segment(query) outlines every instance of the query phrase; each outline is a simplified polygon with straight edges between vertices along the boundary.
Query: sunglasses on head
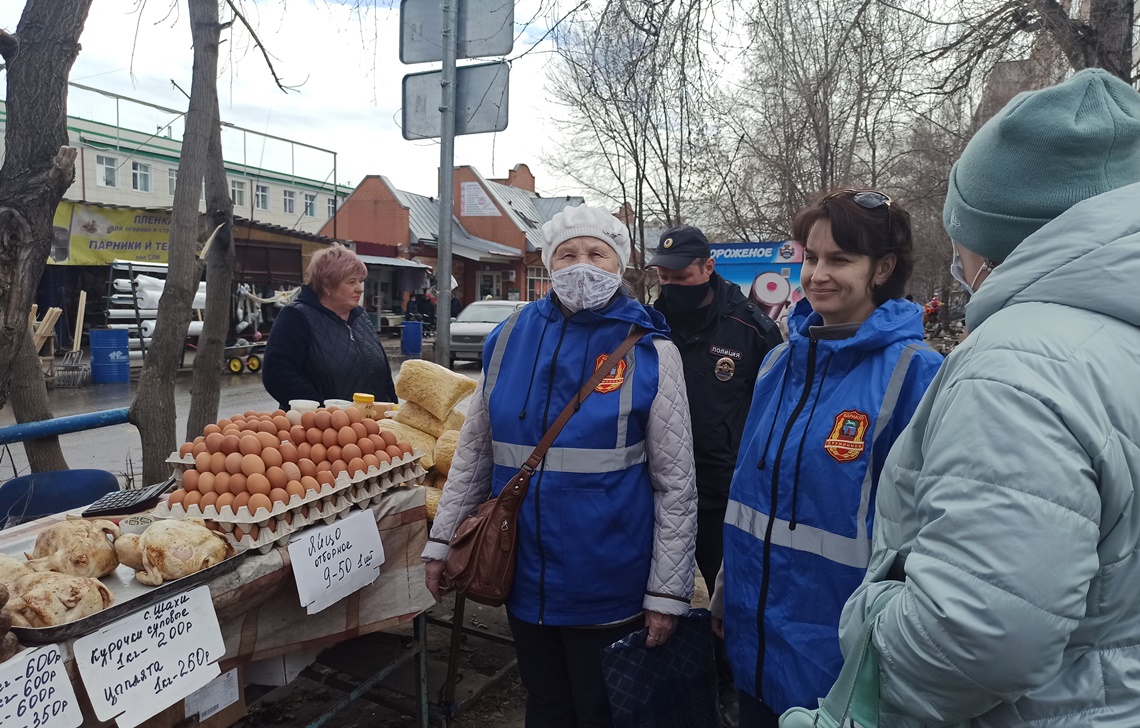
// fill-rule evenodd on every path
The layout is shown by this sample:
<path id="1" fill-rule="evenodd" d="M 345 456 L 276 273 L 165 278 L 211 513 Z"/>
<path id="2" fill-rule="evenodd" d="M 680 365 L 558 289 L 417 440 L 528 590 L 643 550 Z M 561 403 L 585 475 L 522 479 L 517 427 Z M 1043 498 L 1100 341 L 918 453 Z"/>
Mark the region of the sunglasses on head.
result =
<path id="1" fill-rule="evenodd" d="M 882 207 L 887 207 L 887 240 L 892 242 L 891 218 L 889 209 L 893 202 L 891 198 L 884 193 L 872 190 L 864 190 L 844 189 L 828 195 L 823 199 L 827 200 L 846 195 L 851 195 L 854 202 L 865 209 L 873 210 Z"/>

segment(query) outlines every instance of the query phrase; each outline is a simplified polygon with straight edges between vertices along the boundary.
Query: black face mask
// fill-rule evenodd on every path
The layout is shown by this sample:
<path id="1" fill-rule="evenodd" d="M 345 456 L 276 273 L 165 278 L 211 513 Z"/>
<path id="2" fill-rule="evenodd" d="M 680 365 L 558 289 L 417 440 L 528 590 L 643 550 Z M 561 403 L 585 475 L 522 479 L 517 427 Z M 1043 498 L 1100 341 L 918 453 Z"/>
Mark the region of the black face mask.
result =
<path id="1" fill-rule="evenodd" d="M 669 310 L 676 312 L 686 312 L 695 310 L 704 302 L 710 290 L 710 282 L 694 285 L 664 284 L 661 287 L 661 299 Z"/>

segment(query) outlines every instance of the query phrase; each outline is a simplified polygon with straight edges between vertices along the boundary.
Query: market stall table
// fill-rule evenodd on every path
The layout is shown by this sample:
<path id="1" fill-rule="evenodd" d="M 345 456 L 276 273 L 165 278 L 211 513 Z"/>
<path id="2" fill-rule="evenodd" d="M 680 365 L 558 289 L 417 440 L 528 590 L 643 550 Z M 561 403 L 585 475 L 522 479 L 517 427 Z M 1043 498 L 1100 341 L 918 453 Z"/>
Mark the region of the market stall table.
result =
<path id="1" fill-rule="evenodd" d="M 236 567 L 206 581 L 224 639 L 225 653 L 219 664 L 224 673 L 239 664 L 300 651 L 321 649 L 352 638 L 406 624 L 435 603 L 424 585 L 423 565 L 419 557 L 428 537 L 423 487 L 394 488 L 371 508 L 376 518 L 385 556 L 377 580 L 315 615 L 308 615 L 300 603 L 287 548 L 274 548 L 266 554 L 250 553 L 238 554 Z M 0 553 L 12 550 L 4 546 L 26 540 L 28 535 L 65 519 L 67 514 L 58 514 L 0 532 Z M 85 725 L 99 725 L 86 701 L 73 656 L 73 639 L 59 645 L 84 712 Z M 415 630 L 422 639 L 422 628 Z"/>

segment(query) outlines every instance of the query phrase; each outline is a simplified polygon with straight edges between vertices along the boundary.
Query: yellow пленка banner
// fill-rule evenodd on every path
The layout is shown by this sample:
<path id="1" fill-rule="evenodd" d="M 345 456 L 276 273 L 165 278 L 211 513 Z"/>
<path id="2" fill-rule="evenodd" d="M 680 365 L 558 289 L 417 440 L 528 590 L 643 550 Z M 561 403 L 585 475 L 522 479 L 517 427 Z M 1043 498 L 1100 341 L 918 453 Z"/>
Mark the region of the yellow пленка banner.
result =
<path id="1" fill-rule="evenodd" d="M 57 209 L 54 222 L 55 234 L 49 264 L 95 266 L 108 265 L 115 260 L 167 264 L 170 234 L 170 212 L 130 208 L 102 208 L 62 200 Z"/>

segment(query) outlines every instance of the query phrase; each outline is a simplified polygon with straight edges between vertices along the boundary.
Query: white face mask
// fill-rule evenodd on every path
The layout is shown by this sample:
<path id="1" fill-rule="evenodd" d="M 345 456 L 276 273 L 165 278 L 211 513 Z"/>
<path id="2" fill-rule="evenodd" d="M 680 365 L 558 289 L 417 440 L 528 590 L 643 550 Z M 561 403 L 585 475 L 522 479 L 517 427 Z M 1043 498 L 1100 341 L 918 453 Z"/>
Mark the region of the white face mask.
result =
<path id="1" fill-rule="evenodd" d="M 552 286 L 561 303 L 572 312 L 588 309 L 598 308 L 608 303 L 617 291 L 623 279 L 619 274 L 612 273 L 587 263 L 579 263 L 552 273 Z"/>
<path id="2" fill-rule="evenodd" d="M 976 291 L 974 287 L 979 276 L 984 272 L 988 272 L 993 270 L 995 266 L 989 261 L 985 261 L 974 276 L 973 281 L 967 282 L 965 278 L 964 266 L 956 246 L 952 246 L 953 255 L 950 270 L 952 277 L 959 283 L 969 296 L 975 295 Z"/>

